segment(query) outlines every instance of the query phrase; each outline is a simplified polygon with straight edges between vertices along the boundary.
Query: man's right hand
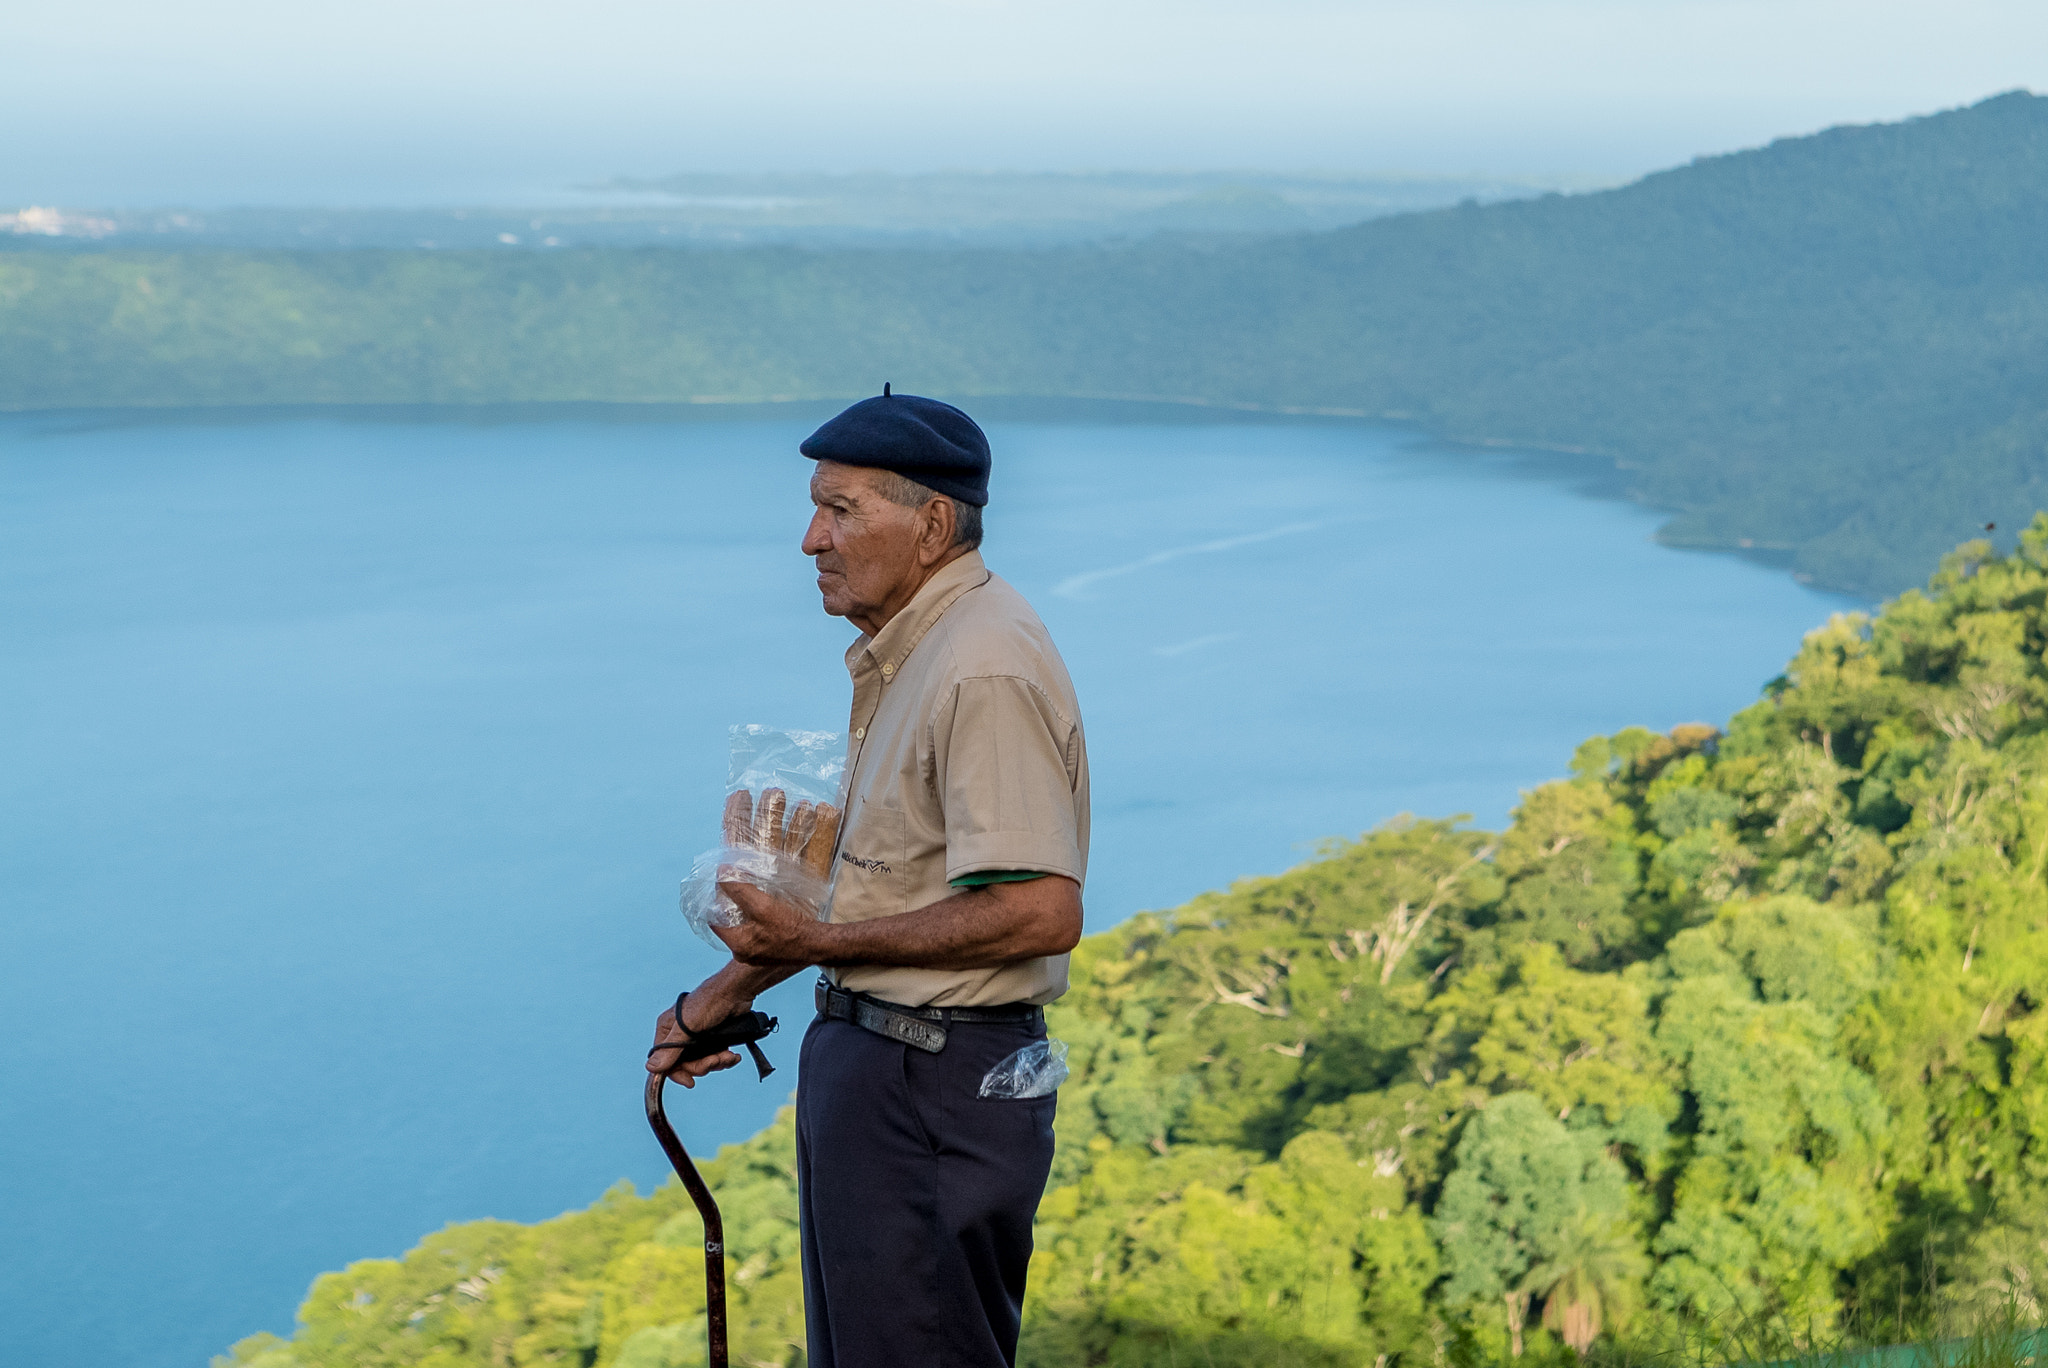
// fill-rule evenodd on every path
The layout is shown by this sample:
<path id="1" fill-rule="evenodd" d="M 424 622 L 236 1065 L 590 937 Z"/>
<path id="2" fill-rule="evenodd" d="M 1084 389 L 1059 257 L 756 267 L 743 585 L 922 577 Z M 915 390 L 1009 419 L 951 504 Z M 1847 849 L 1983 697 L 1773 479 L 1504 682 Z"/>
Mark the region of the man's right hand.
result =
<path id="1" fill-rule="evenodd" d="M 678 1030 L 673 1007 L 663 1011 L 657 1019 L 654 1045 L 679 1047 L 687 1043 L 684 1031 L 701 1032 L 750 1007 L 751 1000 L 729 1000 L 711 980 L 683 999 L 685 1018 Z M 657 1049 L 648 1056 L 645 1067 L 649 1073 L 661 1073 L 686 1087 L 693 1087 L 697 1078 L 737 1065 L 741 1061 L 739 1053 L 727 1050 L 675 1065 L 680 1049 Z"/>

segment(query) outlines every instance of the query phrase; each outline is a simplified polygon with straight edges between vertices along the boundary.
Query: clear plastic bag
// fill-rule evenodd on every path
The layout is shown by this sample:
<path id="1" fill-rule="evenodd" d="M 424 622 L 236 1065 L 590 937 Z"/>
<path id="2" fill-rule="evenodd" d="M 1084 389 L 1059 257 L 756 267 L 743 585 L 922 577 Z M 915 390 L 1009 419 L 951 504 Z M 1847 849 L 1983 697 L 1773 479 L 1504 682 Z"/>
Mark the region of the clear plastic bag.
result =
<path id="1" fill-rule="evenodd" d="M 1068 1050 L 1065 1042 L 1049 1038 L 1029 1045 L 1013 1053 L 984 1075 L 977 1094 L 984 1099 L 1026 1099 L 1050 1096 L 1068 1078 L 1069 1070 L 1066 1061 Z"/>
<path id="2" fill-rule="evenodd" d="M 740 909 L 716 887 L 722 881 L 749 883 L 822 918 L 827 910 L 832 868 L 842 814 L 839 802 L 844 769 L 844 736 L 838 733 L 781 730 L 745 723 L 731 728 L 731 763 L 720 845 L 699 855 L 681 889 L 680 907 L 694 933 L 718 950 L 726 949 L 710 928 L 739 924 Z"/>

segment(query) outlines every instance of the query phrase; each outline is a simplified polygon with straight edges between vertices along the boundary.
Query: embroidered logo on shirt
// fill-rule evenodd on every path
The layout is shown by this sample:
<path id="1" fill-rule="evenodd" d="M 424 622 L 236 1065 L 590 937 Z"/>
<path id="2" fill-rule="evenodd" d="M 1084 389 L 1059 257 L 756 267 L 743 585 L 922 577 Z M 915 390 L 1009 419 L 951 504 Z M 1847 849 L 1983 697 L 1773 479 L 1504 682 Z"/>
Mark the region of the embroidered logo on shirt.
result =
<path id="1" fill-rule="evenodd" d="M 893 873 L 891 867 L 884 861 L 876 859 L 864 859 L 856 856 L 849 852 L 842 851 L 839 857 L 841 861 L 848 863 L 869 873 Z"/>

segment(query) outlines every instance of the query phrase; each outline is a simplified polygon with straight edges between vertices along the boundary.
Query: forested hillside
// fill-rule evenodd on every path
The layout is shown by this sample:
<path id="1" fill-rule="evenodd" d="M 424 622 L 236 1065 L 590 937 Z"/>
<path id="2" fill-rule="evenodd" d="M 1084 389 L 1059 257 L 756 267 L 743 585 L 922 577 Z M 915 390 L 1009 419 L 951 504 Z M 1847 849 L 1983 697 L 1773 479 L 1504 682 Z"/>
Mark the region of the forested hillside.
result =
<path id="1" fill-rule="evenodd" d="M 1329 233 L 1217 243 L 1174 239 L 1032 251 L 564 250 L 556 252 L 0 253 L 0 408 L 113 405 L 747 400 L 869 394 L 885 379 L 931 394 L 1132 396 L 1399 417 L 1441 436 L 1584 449 L 1633 496 L 1676 511 L 1667 541 L 1782 556 L 1818 583 L 1883 594 L 1925 577 L 1943 548 L 1989 521 L 2014 527 L 2048 499 L 2048 99 L 2017 92 L 1965 109 L 1894 125 L 1841 128 L 1664 172 L 1618 190 L 1403 215 Z"/>
<path id="2" fill-rule="evenodd" d="M 2048 521 L 2042 516 L 2010 557 L 1974 542 L 1874 618 L 1839 617 L 1809 636 L 1782 678 L 1725 729 L 1629 730 L 1581 746 L 1568 779 L 1529 792 L 1501 836 L 1429 820 L 1399 821 L 1280 877 L 1251 881 L 1084 941 L 1052 1029 L 1073 1046 L 1053 1181 L 1041 1211 L 1023 1358 L 1032 1365 L 1427 1365 L 1668 1348 L 1684 1335 L 1775 1334 L 1784 1345 L 1931 1334 L 2013 1309 L 2037 1321 L 2048 1253 Z M 646 1199 L 618 1189 L 589 1210 L 531 1227 L 485 1222 L 448 1228 L 400 1261 L 369 1260 L 318 1280 L 294 1341 L 249 1340 L 231 1361 L 270 1368 L 565 1364 L 657 1368 L 701 1361 L 700 1227 L 673 1183 Z M 739 1363 L 802 1362 L 788 1117 L 709 1167 L 726 1209 Z"/>

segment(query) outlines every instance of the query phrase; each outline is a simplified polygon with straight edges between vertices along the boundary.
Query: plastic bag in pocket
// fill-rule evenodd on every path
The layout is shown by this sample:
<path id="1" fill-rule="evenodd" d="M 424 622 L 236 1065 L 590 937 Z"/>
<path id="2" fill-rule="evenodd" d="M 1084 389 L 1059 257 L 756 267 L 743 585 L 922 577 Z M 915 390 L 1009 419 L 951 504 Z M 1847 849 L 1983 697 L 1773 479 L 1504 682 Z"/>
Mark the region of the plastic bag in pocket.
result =
<path id="1" fill-rule="evenodd" d="M 981 1081 L 978 1096 L 984 1099 L 1028 1099 L 1052 1095 L 1070 1074 L 1066 1060 L 1068 1049 L 1064 1042 L 1050 1038 L 1031 1044 L 1013 1053 L 989 1071 Z"/>
<path id="2" fill-rule="evenodd" d="M 833 732 L 781 731 L 751 723 L 731 728 L 731 764 L 720 846 L 699 856 L 681 890 L 680 907 L 693 931 L 716 950 L 725 948 L 710 928 L 739 924 L 741 910 L 716 887 L 720 881 L 748 883 L 822 918 L 829 900 L 832 866 L 842 815 L 839 801 L 844 769 L 844 737 Z"/>

